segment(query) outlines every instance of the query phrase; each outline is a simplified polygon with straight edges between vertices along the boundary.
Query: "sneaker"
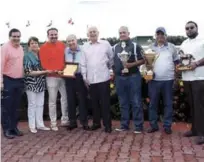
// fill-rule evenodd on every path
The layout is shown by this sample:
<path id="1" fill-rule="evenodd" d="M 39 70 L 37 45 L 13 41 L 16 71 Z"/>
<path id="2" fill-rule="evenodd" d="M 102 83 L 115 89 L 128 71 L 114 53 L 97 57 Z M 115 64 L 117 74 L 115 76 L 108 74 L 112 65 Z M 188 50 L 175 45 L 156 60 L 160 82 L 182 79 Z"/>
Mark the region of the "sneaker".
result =
<path id="1" fill-rule="evenodd" d="M 137 134 L 141 134 L 142 132 L 142 130 L 135 130 L 134 133 Z"/>
<path id="2" fill-rule="evenodd" d="M 49 129 L 51 128 L 47 127 L 43 126 L 45 127 L 38 127 L 37 129 L 41 130 L 45 130 L 46 131 L 51 130 Z"/>
<path id="3" fill-rule="evenodd" d="M 159 129 L 158 128 L 154 128 L 150 127 L 147 131 L 147 133 L 153 133 L 158 131 Z"/>
<path id="4" fill-rule="evenodd" d="M 51 126 L 51 130 L 56 131 L 58 131 L 58 127 L 56 126 Z"/>
<path id="5" fill-rule="evenodd" d="M 185 132 L 183 135 L 183 137 L 192 137 L 197 135 L 195 134 L 190 130 L 190 131 Z"/>
<path id="6" fill-rule="evenodd" d="M 116 128 L 115 131 L 122 132 L 123 131 L 127 131 L 129 129 L 121 128 Z"/>
<path id="7" fill-rule="evenodd" d="M 66 127 L 70 124 L 67 122 L 63 122 L 59 125 L 62 127 Z"/>
<path id="8" fill-rule="evenodd" d="M 197 145 L 201 145 L 204 144 L 204 136 L 198 136 L 197 138 L 196 136 L 195 142 Z"/>
<path id="9" fill-rule="evenodd" d="M 37 133 L 37 130 L 34 128 L 30 128 L 30 132 L 33 133 Z"/>

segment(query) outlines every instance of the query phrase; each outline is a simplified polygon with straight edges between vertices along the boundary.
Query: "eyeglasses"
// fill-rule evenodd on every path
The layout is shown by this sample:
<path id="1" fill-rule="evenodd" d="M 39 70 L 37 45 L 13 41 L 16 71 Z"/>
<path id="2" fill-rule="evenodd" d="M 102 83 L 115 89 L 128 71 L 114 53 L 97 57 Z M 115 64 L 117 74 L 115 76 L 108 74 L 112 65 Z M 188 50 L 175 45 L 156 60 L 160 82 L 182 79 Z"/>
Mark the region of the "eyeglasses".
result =
<path id="1" fill-rule="evenodd" d="M 11 36 L 14 38 L 20 38 L 22 36 Z"/>
<path id="2" fill-rule="evenodd" d="M 190 30 L 194 29 L 194 26 L 190 26 L 192 27 L 186 27 L 186 30 L 189 30 L 192 29 Z"/>

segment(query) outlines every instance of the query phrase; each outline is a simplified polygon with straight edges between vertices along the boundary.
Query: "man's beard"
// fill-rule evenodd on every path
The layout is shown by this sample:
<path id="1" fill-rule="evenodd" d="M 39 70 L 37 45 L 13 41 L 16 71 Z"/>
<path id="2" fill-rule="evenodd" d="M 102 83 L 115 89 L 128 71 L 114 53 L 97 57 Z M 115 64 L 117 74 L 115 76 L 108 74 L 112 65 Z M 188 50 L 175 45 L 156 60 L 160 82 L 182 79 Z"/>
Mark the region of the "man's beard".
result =
<path id="1" fill-rule="evenodd" d="M 197 32 L 190 35 L 186 35 L 191 39 L 193 39 L 197 37 L 198 33 Z"/>

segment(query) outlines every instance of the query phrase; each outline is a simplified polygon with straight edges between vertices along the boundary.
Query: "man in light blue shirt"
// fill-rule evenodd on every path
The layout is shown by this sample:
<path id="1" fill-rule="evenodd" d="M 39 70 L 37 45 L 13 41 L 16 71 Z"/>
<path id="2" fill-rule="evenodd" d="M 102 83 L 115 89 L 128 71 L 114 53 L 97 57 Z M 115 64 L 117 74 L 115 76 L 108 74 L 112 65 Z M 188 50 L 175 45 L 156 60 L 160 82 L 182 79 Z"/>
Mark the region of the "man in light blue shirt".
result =
<path id="1" fill-rule="evenodd" d="M 166 37 L 167 39 L 167 36 L 165 28 L 161 27 L 160 27 L 156 29 L 156 42 L 151 46 L 152 50 L 159 54 L 158 58 L 156 60 L 153 68 L 154 74 L 154 78 L 153 80 L 149 82 L 149 92 L 150 98 L 149 115 L 149 119 L 151 128 L 148 131 L 148 133 L 152 133 L 159 130 L 159 128 L 157 122 L 158 117 L 157 113 L 157 109 L 158 103 L 160 96 L 160 92 L 162 96 L 164 101 L 164 123 L 163 125 L 165 133 L 170 134 L 172 133 L 171 126 L 172 125 L 173 107 L 172 102 L 174 77 L 175 73 L 175 64 L 179 64 L 179 57 L 177 53 L 176 47 L 172 44 L 167 42 Z"/>
<path id="2" fill-rule="evenodd" d="M 77 96 L 79 100 L 79 114 L 81 125 L 82 125 L 84 130 L 89 130 L 87 115 L 87 105 L 88 101 L 87 100 L 87 96 L 88 92 L 82 77 L 80 68 L 78 65 L 78 68 L 76 72 L 75 73 L 75 77 L 69 77 L 65 78 L 67 94 L 68 106 L 68 111 L 70 123 L 67 129 L 70 130 L 77 128 L 76 105 L 77 107 Z M 71 63 L 79 63 L 81 58 L 81 50 L 79 46 L 77 44 L 77 39 L 75 35 L 69 35 L 67 38 L 67 42 L 68 46 L 65 50 L 65 61 Z M 78 97 L 77 95 L 78 92 Z"/>

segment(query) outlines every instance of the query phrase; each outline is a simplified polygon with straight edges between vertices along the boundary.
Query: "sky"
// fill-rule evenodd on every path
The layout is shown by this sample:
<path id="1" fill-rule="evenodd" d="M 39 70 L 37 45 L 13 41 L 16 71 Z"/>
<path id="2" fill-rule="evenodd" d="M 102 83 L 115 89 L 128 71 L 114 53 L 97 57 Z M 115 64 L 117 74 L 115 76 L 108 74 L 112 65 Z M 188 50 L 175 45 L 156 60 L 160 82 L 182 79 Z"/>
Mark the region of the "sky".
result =
<path id="1" fill-rule="evenodd" d="M 21 42 L 26 42 L 30 36 L 36 36 L 42 41 L 47 40 L 46 32 L 48 28 L 46 27 L 52 19 L 53 23 L 52 27 L 58 28 L 59 32 L 59 39 L 64 40 L 70 34 L 75 34 L 79 38 L 86 38 L 87 26 L 91 26 L 93 25 L 98 27 L 100 33 L 100 37 L 118 37 L 118 30 L 121 25 L 129 26 L 131 37 L 138 36 L 149 36 L 154 35 L 155 29 L 159 26 L 165 26 L 168 35 L 185 35 L 185 23 L 190 20 L 196 21 L 199 26 L 199 33 L 204 36 L 204 28 L 203 7 L 202 0 L 127 0 L 34 0 L 0 0 L 1 7 L 0 14 L 0 43 L 5 43 L 8 39 L 8 33 L 11 28 L 17 28 L 21 30 L 22 34 Z M 73 19 L 74 25 L 69 25 L 67 21 L 71 18 Z M 29 19 L 31 25 L 26 28 L 26 24 Z M 6 22 L 10 22 L 10 29 L 5 24 Z"/>

